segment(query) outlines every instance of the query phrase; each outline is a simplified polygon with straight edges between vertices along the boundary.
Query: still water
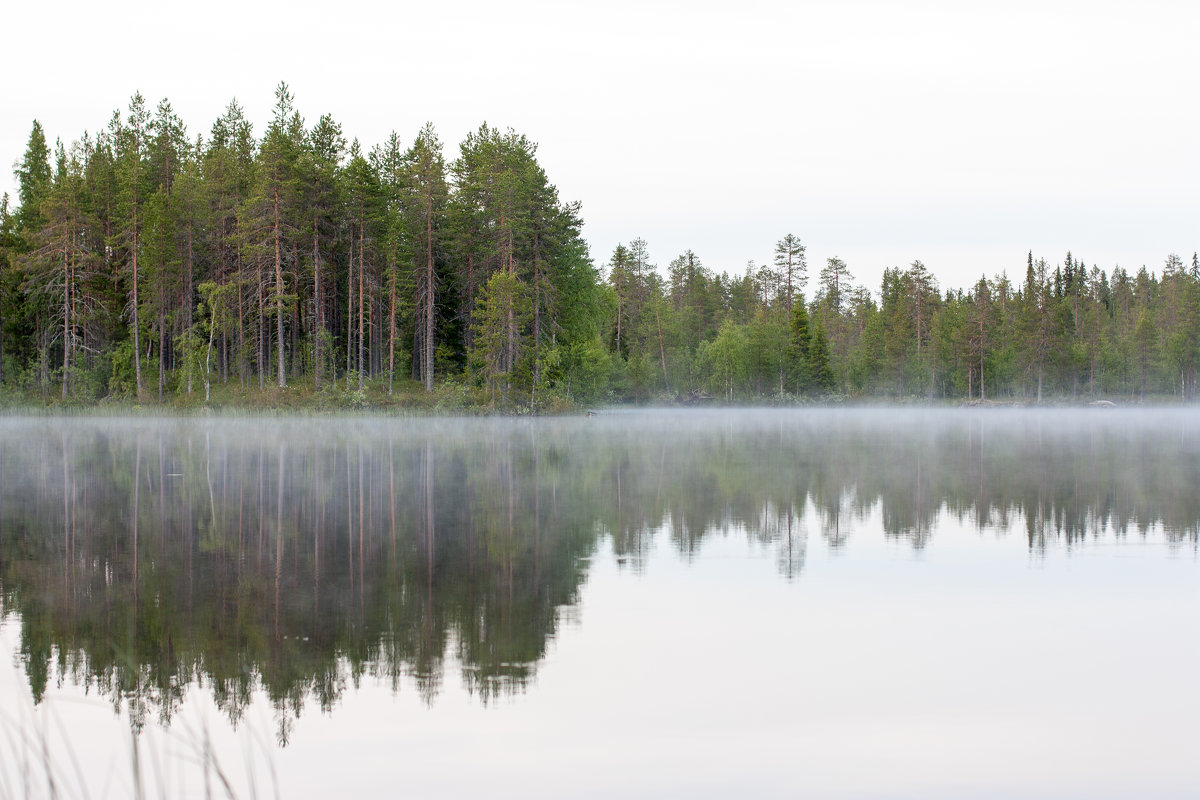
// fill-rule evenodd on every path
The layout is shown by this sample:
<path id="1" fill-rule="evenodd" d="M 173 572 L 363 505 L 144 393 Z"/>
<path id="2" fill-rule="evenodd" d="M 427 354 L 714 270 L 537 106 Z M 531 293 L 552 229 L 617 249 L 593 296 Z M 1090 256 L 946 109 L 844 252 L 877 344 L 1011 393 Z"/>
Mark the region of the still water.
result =
<path id="1" fill-rule="evenodd" d="M 613 412 L 590 418 L 520 420 L 249 419 L 191 420 L 0 419 L 0 796 L 317 797 L 402 794 L 419 797 L 1194 797 L 1200 785 L 1200 687 L 1200 413 L 1189 411 L 743 411 Z"/>

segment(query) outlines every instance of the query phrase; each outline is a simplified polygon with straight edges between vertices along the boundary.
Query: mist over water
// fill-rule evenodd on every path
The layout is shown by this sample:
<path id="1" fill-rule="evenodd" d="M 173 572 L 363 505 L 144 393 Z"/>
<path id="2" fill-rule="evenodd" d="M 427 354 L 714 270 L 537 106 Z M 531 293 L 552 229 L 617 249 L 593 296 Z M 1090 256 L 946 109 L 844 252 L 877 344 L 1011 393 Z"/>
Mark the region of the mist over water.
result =
<path id="1" fill-rule="evenodd" d="M 614 774 L 597 776 L 575 794 L 795 795 L 798 764 L 820 796 L 1129 796 L 1182 797 L 1198 776 L 1182 750 L 1200 701 L 1187 677 L 1200 665 L 1193 623 L 1200 608 L 1200 413 L 1188 410 L 719 410 L 608 411 L 590 419 L 0 419 L 0 643 L 14 667 L 0 691 L 30 697 L 30 718 L 68 707 L 93 726 L 148 735 L 213 719 L 229 750 L 248 727 L 267 739 L 287 797 L 343 790 L 313 772 L 334 751 L 363 791 L 388 786 L 379 753 L 409 747 L 413 788 L 453 796 L 513 782 L 511 796 L 556 796 L 555 782 L 624 753 L 633 791 Z M 452 765 L 476 758 L 478 783 Z"/>

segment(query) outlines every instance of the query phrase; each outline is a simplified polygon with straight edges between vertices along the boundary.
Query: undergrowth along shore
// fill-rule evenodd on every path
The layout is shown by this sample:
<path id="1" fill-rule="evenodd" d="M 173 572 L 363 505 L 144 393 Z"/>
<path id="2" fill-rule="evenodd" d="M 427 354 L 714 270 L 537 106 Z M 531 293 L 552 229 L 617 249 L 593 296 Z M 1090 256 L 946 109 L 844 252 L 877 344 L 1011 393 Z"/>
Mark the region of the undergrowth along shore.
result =
<path id="1" fill-rule="evenodd" d="M 107 397 L 96 401 L 65 400 L 28 393 L 0 392 L 0 414 L 11 416 L 118 416 L 301 415 L 468 416 L 545 416 L 587 414 L 606 408 L 879 408 L 1157 408 L 1194 406 L 1170 395 L 1131 398 L 1053 397 L 1038 403 L 1030 398 L 1001 398 L 996 400 L 856 397 L 834 394 L 815 398 L 790 395 L 737 398 L 731 402 L 701 394 L 657 395 L 642 402 L 620 401 L 583 403 L 551 393 L 536 403 L 504 403 L 479 388 L 448 382 L 427 393 L 418 383 L 389 392 L 382 383 L 367 383 L 362 390 L 339 383 L 316 389 L 310 385 L 270 386 L 214 385 L 207 403 L 202 392 L 174 394 L 159 401 L 153 396 L 140 399 Z"/>

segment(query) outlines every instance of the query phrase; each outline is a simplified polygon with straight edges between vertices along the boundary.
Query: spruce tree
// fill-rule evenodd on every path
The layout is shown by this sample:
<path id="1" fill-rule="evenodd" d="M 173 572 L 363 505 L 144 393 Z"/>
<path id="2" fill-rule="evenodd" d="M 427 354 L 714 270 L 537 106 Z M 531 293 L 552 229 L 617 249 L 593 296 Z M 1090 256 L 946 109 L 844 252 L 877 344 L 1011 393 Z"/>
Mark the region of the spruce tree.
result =
<path id="1" fill-rule="evenodd" d="M 793 354 L 793 380 L 798 394 L 802 394 L 807 390 L 811 382 L 812 373 L 810 369 L 810 349 L 811 337 L 808 314 L 803 293 L 798 293 L 792 308 L 789 324 L 791 350 Z"/>
<path id="2" fill-rule="evenodd" d="M 822 325 L 818 320 L 815 326 L 809 351 L 809 370 L 813 389 L 822 393 L 832 393 L 836 387 L 836 379 L 830 361 L 829 343 Z"/>
<path id="3" fill-rule="evenodd" d="M 18 182 L 18 196 L 19 206 L 15 215 L 17 230 L 32 231 L 38 229 L 41 224 L 41 204 L 50 187 L 51 179 L 50 152 L 42 126 L 38 121 L 34 120 L 25 153 L 21 161 L 16 164 L 15 175 Z"/>

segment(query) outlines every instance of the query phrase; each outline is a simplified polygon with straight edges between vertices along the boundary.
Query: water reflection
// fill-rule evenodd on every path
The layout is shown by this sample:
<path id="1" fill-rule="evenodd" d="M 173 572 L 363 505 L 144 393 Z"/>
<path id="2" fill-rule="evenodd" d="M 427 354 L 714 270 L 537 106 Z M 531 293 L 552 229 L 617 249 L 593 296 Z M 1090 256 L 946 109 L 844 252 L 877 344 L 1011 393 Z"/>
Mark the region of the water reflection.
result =
<path id="1" fill-rule="evenodd" d="M 436 699 L 449 661 L 459 665 L 466 688 L 483 702 L 526 688 L 586 579 L 588 559 L 605 539 L 619 562 L 638 572 L 654 547 L 668 546 L 685 559 L 695 559 L 710 536 L 742 535 L 771 552 L 786 580 L 802 576 L 811 531 L 835 549 L 844 544 L 869 513 L 880 512 L 885 535 L 923 549 L 947 515 L 983 530 L 1024 537 L 1033 553 L 1080 546 L 1095 538 L 1161 535 L 1176 547 L 1196 548 L 1200 526 L 1200 435 L 1195 414 L 910 412 L 695 412 L 687 414 L 616 413 L 589 420 L 317 421 L 7 421 L 0 424 L 0 604 L 21 616 L 20 655 L 35 699 L 56 679 L 94 686 L 139 727 L 155 716 L 169 722 L 192 684 L 210 686 L 220 707 L 235 722 L 260 689 L 276 704 L 282 742 L 306 703 L 328 711 L 363 677 L 413 681 L 428 703 Z"/>

